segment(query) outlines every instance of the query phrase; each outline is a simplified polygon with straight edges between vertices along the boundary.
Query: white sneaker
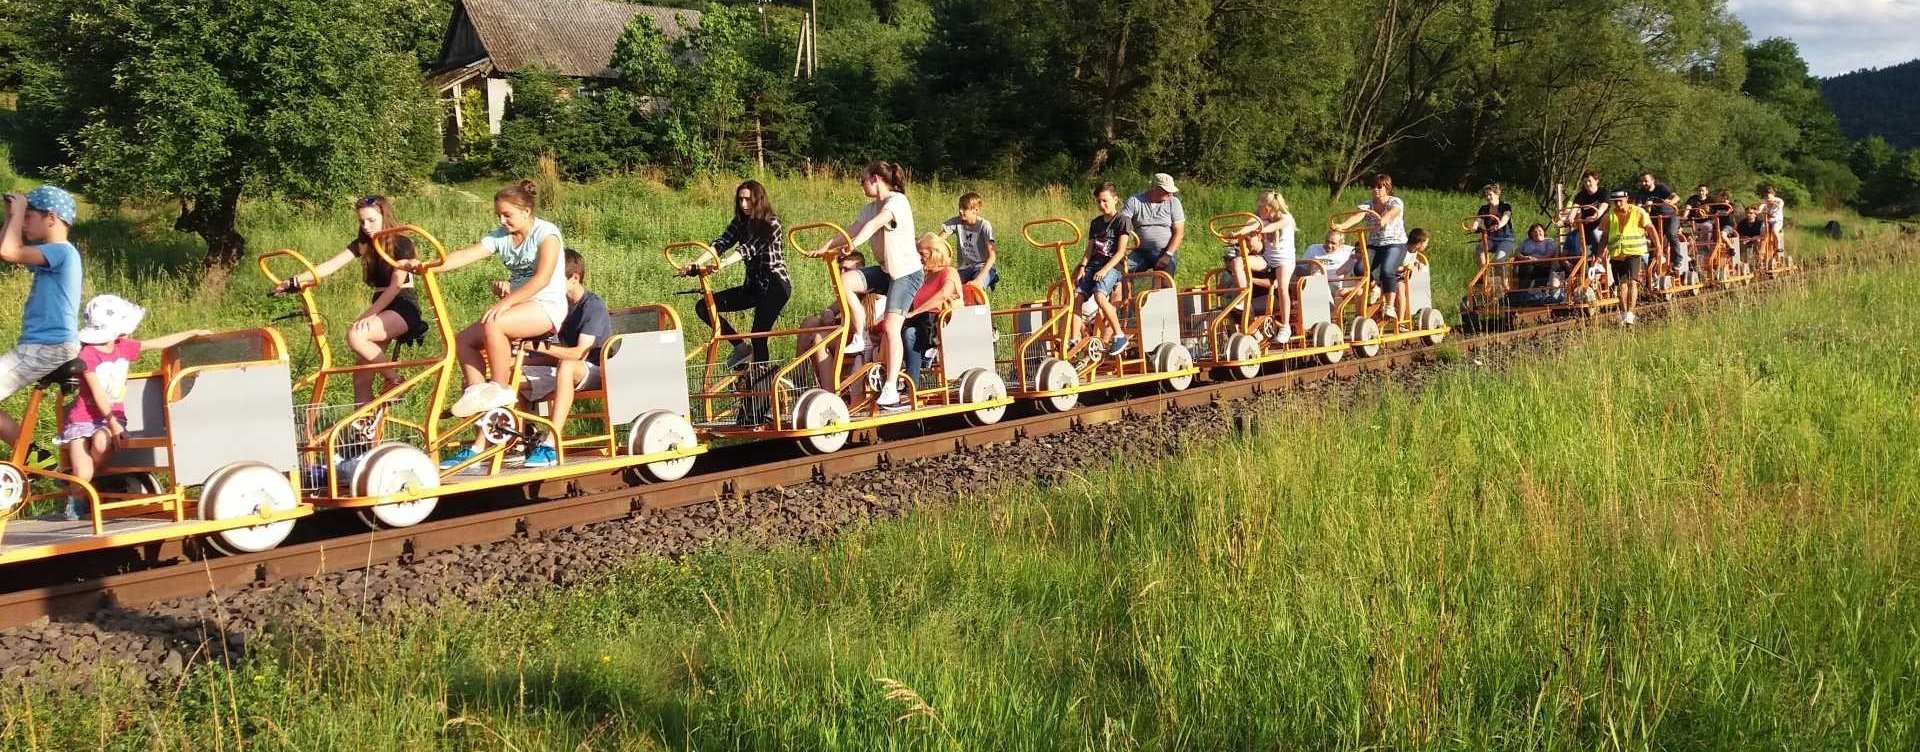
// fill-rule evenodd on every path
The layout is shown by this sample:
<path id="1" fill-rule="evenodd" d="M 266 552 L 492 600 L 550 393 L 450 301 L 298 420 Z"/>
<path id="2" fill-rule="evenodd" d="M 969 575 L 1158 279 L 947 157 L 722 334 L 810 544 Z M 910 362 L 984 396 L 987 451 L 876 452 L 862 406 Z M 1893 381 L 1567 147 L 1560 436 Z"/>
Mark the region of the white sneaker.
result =
<path id="1" fill-rule="evenodd" d="M 847 348 L 847 353 L 863 353 L 870 349 L 871 345 L 864 333 L 865 332 L 856 332 L 848 339 Z"/>
<path id="2" fill-rule="evenodd" d="M 483 412 L 499 408 L 506 408 L 515 404 L 517 395 L 509 388 L 490 381 L 485 383 L 489 389 L 485 394 L 484 401 L 478 412 Z"/>
<path id="3" fill-rule="evenodd" d="M 1629 311 L 1624 313 L 1621 319 L 1621 324 L 1624 326 L 1633 326 L 1635 322 L 1635 312 Z"/>
<path id="4" fill-rule="evenodd" d="M 1397 312 L 1394 306 L 1389 305 L 1382 308 L 1382 315 L 1388 319 L 1397 319 Z"/>
<path id="5" fill-rule="evenodd" d="M 467 387 L 449 409 L 451 414 L 457 418 L 466 418 L 484 411 L 489 408 L 483 406 L 488 400 L 488 395 L 493 385 L 492 381 L 485 381 Z"/>
<path id="6" fill-rule="evenodd" d="M 1283 344 L 1291 340 L 1293 334 L 1290 325 L 1283 324 L 1278 327 L 1272 339 L 1275 344 Z"/>
<path id="7" fill-rule="evenodd" d="M 883 410 L 890 410 L 905 409 L 897 388 L 890 386 L 881 391 L 876 400 L 876 404 Z"/>

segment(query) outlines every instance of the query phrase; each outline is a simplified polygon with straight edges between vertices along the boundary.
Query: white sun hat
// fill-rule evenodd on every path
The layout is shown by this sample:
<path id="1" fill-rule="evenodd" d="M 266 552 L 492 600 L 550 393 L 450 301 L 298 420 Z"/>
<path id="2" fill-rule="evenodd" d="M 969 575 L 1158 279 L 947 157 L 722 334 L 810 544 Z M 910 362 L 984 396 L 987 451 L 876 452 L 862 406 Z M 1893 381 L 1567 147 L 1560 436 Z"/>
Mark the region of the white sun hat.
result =
<path id="1" fill-rule="evenodd" d="M 82 344 L 108 344 L 121 337 L 131 335 L 142 321 L 146 312 L 142 307 L 116 295 L 106 294 L 96 296 L 88 301 L 83 312 L 84 325 L 77 335 Z"/>

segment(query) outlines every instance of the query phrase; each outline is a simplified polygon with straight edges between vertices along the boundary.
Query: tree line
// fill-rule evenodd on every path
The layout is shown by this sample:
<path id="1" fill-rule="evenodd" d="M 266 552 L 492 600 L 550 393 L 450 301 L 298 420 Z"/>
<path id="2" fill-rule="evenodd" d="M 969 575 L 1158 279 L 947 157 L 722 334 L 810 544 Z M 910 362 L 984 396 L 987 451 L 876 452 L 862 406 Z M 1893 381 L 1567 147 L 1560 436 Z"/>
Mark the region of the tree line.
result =
<path id="1" fill-rule="evenodd" d="M 1492 180 L 1546 191 L 1590 168 L 1615 177 L 1649 170 L 1679 183 L 1777 184 L 1789 200 L 1904 210 L 1920 203 L 1920 156 L 1871 139 L 1849 143 L 1790 40 L 1753 41 L 1721 0 L 1595 0 L 1570 6 L 1545 0 L 820 0 L 813 75 L 795 76 L 799 7 L 711 2 L 696 30 L 669 40 L 643 14 L 624 32 L 613 61 L 618 79 L 579 83 L 536 71 L 520 74 L 502 134 L 464 133 L 461 170 L 527 173 L 545 161 L 573 180 L 650 167 L 670 176 L 900 159 L 923 173 L 1062 183 L 1161 170 L 1224 184 L 1318 184 L 1337 194 L 1368 173 L 1391 170 L 1401 183 L 1467 189 Z M 73 0 L 10 20 L 0 32 L 0 60 L 19 83 L 14 159 L 110 200 L 180 200 L 182 227 L 207 237 L 213 258 L 230 263 L 244 250 L 231 221 L 241 196 L 317 199 L 407 185 L 433 170 L 439 142 L 436 106 L 419 82 L 445 28 L 450 0 Z"/>

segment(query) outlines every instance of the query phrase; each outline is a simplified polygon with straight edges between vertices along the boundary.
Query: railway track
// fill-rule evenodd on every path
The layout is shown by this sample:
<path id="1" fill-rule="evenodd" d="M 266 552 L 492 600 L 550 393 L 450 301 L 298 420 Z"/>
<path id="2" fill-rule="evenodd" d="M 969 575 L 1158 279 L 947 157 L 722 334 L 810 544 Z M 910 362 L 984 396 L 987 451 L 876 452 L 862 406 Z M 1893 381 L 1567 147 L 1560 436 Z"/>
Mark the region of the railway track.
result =
<path id="1" fill-rule="evenodd" d="M 1253 379 L 1201 382 L 1182 392 L 1113 393 L 1113 399 L 1062 413 L 1029 415 L 982 427 L 967 427 L 956 418 L 857 433 L 851 446 L 831 455 L 806 456 L 787 446 L 763 442 L 714 449 L 694 475 L 671 483 L 636 485 L 622 472 L 530 483 L 467 497 L 452 505 L 472 511 L 406 528 L 341 534 L 242 556 L 206 556 L 193 541 L 173 541 L 145 549 L 138 570 L 89 576 L 73 574 L 73 563 L 55 559 L 39 570 L 17 569 L 16 589 L 0 594 L 0 629 L 27 624 L 43 618 L 229 592 L 274 582 L 362 568 L 455 548 L 610 521 L 854 473 L 890 470 L 895 464 L 1181 409 L 1250 398 L 1311 382 L 1385 370 L 1436 358 L 1442 350 L 1469 351 L 1593 325 L 1596 319 L 1547 320 L 1545 312 L 1518 315 L 1511 329 L 1452 337 L 1444 344 L 1392 349 L 1370 359 L 1349 358 L 1337 364 L 1295 368 Z M 1788 277 L 1670 302 L 1642 304 L 1643 312 L 1694 306 L 1791 282 Z M 126 568 L 124 557 L 92 564 L 104 568 Z"/>

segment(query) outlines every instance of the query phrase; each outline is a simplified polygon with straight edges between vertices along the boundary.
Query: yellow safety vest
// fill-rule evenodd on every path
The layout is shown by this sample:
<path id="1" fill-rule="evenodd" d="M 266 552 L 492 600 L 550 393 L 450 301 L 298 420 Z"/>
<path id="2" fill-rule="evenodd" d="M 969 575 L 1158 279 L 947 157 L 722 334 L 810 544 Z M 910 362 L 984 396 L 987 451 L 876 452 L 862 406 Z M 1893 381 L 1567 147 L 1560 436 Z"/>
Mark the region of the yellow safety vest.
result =
<path id="1" fill-rule="evenodd" d="M 1622 222 L 1618 213 L 1609 207 L 1605 215 L 1605 231 L 1609 246 L 1610 255 L 1615 258 L 1622 258 L 1647 255 L 1649 251 L 1648 237 L 1645 232 L 1645 224 L 1650 223 L 1650 218 L 1643 208 L 1629 205 L 1626 220 Z"/>

